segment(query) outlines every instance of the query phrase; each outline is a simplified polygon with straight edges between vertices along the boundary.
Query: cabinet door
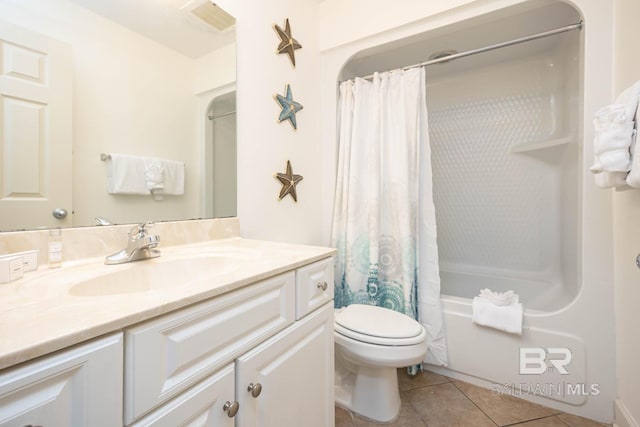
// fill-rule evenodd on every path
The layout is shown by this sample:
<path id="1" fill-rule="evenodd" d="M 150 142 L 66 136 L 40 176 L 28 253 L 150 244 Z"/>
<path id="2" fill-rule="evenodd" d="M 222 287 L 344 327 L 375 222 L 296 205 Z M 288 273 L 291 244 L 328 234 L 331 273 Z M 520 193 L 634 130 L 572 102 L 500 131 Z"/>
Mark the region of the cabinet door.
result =
<path id="1" fill-rule="evenodd" d="M 84 344 L 48 357 L 0 372 L 0 426 L 25 426 L 68 427 L 101 426 L 110 427 L 122 424 L 122 371 L 123 349 L 122 334 L 116 334 L 99 340 Z"/>
<path id="2" fill-rule="evenodd" d="M 223 408 L 226 402 L 233 403 L 235 398 L 234 387 L 234 378 L 235 374 L 233 362 L 224 368 L 174 399 L 134 424 L 131 427 L 173 427 L 177 426 L 190 427 L 234 427 L 234 418 L 229 416 Z"/>
<path id="3" fill-rule="evenodd" d="M 125 424 L 129 424 L 210 375 L 262 341 L 273 336 L 294 322 L 295 314 L 294 300 L 295 286 L 295 272 L 289 272 L 258 283 L 132 327 L 125 331 Z"/>
<path id="4" fill-rule="evenodd" d="M 240 406 L 237 422 L 239 427 L 261 426 L 266 427 L 302 426 L 307 427 L 328 427 L 334 425 L 334 389 L 333 385 L 334 365 L 333 342 L 333 308 L 331 304 L 327 304 L 279 334 L 237 359 L 236 364 L 236 396 Z M 248 387 L 259 383 L 263 387 L 259 396 L 253 397 Z"/>

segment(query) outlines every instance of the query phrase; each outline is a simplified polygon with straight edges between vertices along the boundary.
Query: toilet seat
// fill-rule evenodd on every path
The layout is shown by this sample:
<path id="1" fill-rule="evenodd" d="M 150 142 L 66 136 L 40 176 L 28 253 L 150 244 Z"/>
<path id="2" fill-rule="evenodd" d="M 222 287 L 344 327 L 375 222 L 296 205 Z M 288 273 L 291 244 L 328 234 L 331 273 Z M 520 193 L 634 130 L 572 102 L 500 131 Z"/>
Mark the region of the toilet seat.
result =
<path id="1" fill-rule="evenodd" d="M 335 315 L 334 328 L 335 332 L 352 339 L 362 342 L 386 346 L 403 346 L 419 344 L 425 340 L 426 332 L 419 322 L 401 313 L 385 308 L 359 304 L 352 304 Z"/>

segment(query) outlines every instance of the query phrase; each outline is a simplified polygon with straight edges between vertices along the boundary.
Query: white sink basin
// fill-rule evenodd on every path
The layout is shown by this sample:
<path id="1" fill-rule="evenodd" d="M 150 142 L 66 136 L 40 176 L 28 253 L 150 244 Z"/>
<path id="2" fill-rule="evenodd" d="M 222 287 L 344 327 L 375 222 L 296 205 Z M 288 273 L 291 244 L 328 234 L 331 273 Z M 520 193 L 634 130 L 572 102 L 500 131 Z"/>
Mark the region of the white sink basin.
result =
<path id="1" fill-rule="evenodd" d="M 240 259 L 236 256 L 228 256 L 220 254 L 202 254 L 197 256 L 166 259 L 159 258 L 106 267 L 104 273 L 99 275 L 81 279 L 69 288 L 69 294 L 73 296 L 103 296 L 141 292 L 146 292 L 174 287 L 183 287 L 193 283 L 205 281 L 237 270 L 240 266 Z"/>

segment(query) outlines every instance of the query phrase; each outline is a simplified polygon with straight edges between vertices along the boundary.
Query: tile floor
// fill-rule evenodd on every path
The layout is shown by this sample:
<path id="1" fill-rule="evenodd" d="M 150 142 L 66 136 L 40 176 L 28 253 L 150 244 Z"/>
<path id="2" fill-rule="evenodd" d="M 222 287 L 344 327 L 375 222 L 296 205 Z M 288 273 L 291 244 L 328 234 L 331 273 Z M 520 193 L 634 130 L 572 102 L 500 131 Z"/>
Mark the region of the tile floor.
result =
<path id="1" fill-rule="evenodd" d="M 507 395 L 496 395 L 492 391 L 427 371 L 412 377 L 408 376 L 403 368 L 398 373 L 402 404 L 400 415 L 396 422 L 384 425 L 392 427 L 486 427 L 507 426 L 530 427 L 603 427 L 606 425 L 538 405 Z M 336 407 L 335 427 L 365 427 L 382 425 L 367 420 L 341 408 Z"/>

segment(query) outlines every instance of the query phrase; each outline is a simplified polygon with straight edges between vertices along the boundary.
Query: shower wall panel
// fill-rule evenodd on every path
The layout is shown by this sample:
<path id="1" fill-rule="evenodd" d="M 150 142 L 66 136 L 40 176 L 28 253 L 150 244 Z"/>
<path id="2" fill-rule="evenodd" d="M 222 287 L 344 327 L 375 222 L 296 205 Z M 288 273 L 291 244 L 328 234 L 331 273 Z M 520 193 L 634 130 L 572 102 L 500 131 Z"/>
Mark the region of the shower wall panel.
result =
<path id="1" fill-rule="evenodd" d="M 572 130 L 575 126 L 568 114 L 572 84 L 566 82 L 566 51 L 553 50 L 478 66 L 470 59 L 466 65 L 457 60 L 455 72 L 447 73 L 445 64 L 431 75 L 427 72 L 427 91 L 439 252 L 442 270 L 535 280 L 559 285 L 563 279 L 563 268 L 577 268 L 563 261 L 563 238 L 568 234 L 562 229 L 576 222 L 576 209 L 570 209 L 563 199 L 576 200 L 577 181 L 566 183 L 564 170 L 574 170 L 578 159 Z"/>

